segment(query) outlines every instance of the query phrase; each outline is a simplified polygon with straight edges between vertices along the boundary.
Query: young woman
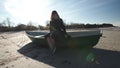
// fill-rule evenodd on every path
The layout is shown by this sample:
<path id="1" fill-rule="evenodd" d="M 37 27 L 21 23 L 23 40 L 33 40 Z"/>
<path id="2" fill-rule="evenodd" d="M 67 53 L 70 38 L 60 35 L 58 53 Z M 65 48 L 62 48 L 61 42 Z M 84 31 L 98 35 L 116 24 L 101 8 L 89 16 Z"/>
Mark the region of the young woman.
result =
<path id="1" fill-rule="evenodd" d="M 56 50 L 56 46 L 58 45 L 57 42 L 62 42 L 60 43 L 64 42 L 65 38 L 65 35 L 68 35 L 66 33 L 65 24 L 64 26 L 63 21 L 59 16 L 57 12 L 58 11 L 53 10 L 55 11 L 52 11 L 50 23 L 50 33 L 48 37 L 47 36 L 47 40 L 52 52 L 54 55 L 54 53 Z"/>

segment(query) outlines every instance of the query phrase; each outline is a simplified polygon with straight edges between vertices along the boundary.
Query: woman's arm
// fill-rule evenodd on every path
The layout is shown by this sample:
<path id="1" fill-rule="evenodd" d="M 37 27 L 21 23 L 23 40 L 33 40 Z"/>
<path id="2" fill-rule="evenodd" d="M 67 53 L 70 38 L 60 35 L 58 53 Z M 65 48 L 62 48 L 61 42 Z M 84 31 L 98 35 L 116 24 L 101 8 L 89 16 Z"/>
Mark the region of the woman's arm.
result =
<path id="1" fill-rule="evenodd" d="M 52 29 L 51 21 L 50 22 L 50 34 Z"/>
<path id="2" fill-rule="evenodd" d="M 61 20 L 61 27 L 62 31 L 66 34 L 66 31 L 65 26 L 62 19 Z"/>

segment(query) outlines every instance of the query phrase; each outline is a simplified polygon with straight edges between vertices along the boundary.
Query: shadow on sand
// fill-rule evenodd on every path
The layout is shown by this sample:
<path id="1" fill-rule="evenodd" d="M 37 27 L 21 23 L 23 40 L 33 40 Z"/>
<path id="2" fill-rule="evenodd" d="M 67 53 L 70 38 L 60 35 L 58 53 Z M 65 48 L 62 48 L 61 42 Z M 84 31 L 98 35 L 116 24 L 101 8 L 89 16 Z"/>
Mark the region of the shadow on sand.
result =
<path id="1" fill-rule="evenodd" d="M 32 43 L 29 43 L 23 47 L 22 48 L 18 50 L 18 52 L 28 57 L 44 63 L 52 66 L 56 68 L 120 68 L 120 52 L 107 50 L 99 49 L 95 48 L 87 49 L 74 49 L 76 48 L 72 49 L 58 49 L 56 53 L 53 56 L 50 52 L 49 48 L 45 48 L 37 46 Z"/>

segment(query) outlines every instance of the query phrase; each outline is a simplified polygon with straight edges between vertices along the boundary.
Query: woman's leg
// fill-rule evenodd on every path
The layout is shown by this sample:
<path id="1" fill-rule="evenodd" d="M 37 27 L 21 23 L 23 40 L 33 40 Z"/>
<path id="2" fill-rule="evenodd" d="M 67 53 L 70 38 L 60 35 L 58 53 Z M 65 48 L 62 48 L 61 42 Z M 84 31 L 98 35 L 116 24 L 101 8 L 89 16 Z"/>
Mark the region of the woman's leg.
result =
<path id="1" fill-rule="evenodd" d="M 49 38 L 51 37 L 47 37 L 47 41 L 49 45 L 49 46 L 52 50 L 53 46 L 53 43 L 51 39 Z"/>
<path id="2" fill-rule="evenodd" d="M 50 37 L 47 37 L 47 41 L 52 52 L 54 54 L 56 50 L 55 44 L 54 40 Z"/>

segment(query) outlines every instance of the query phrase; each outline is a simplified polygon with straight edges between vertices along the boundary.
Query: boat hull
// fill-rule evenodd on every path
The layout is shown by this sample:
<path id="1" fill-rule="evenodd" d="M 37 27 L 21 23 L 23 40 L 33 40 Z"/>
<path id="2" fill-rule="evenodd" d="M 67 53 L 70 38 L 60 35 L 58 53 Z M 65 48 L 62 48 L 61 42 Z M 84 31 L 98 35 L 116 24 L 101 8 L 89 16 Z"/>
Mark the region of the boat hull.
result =
<path id="1" fill-rule="evenodd" d="M 57 42 L 56 45 L 58 45 L 59 48 L 60 46 L 63 47 L 76 48 L 87 47 L 91 47 L 95 46 L 98 42 L 100 38 L 102 35 L 102 33 L 95 35 L 81 36 L 74 37 L 68 38 L 66 38 L 64 42 Z M 34 44 L 42 46 L 46 46 L 44 47 L 48 46 L 47 40 L 46 40 L 44 36 L 42 37 L 36 38 L 32 36 L 28 35 L 29 39 L 30 38 Z M 28 32 L 25 33 L 30 34 Z M 47 33 L 46 32 L 46 34 L 47 34 Z M 68 34 L 69 34 L 69 33 L 68 32 Z"/>
<path id="2" fill-rule="evenodd" d="M 77 48 L 86 47 L 91 47 L 95 46 L 98 42 L 101 36 L 102 35 L 94 35 L 90 36 L 78 37 L 67 39 L 67 42 L 66 43 L 68 47 L 72 48 L 76 48 L 77 46 Z"/>

